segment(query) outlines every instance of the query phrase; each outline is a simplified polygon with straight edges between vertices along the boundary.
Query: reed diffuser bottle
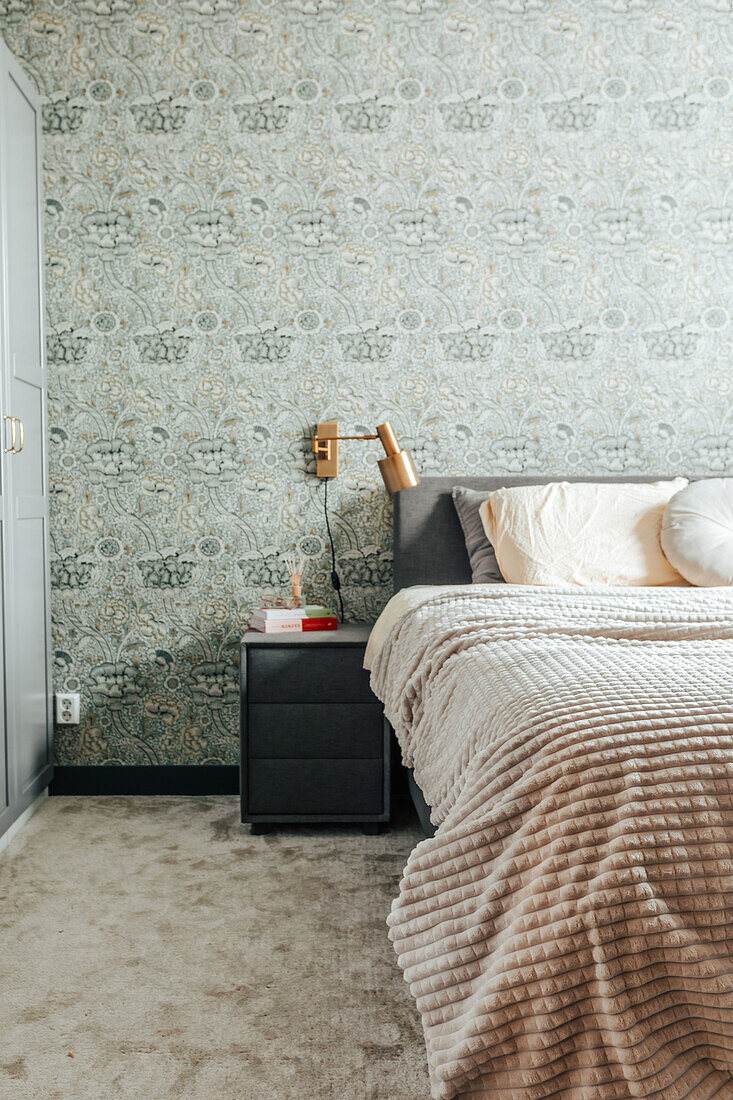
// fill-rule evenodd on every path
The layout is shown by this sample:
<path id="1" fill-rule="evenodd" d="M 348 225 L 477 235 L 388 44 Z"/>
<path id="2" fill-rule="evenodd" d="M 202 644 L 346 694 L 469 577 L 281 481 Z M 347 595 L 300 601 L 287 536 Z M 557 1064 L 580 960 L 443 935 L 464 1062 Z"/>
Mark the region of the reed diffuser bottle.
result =
<path id="1" fill-rule="evenodd" d="M 294 554 L 284 555 L 284 560 L 289 572 L 291 587 L 291 604 L 292 608 L 297 609 L 302 606 L 302 580 L 304 572 L 305 558 L 302 553 L 298 559 Z"/>

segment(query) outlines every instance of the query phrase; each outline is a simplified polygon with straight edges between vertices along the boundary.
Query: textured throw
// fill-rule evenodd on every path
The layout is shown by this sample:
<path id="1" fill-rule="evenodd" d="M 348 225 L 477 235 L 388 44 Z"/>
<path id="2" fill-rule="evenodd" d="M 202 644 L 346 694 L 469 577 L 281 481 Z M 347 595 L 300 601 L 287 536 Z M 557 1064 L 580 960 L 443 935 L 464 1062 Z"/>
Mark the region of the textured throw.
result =
<path id="1" fill-rule="evenodd" d="M 447 587 L 398 621 L 373 659 L 372 683 L 439 825 L 436 836 L 419 844 L 410 858 L 389 921 L 391 938 L 422 1017 L 434 1098 L 471 1097 L 484 1100 L 617 1100 L 641 1097 L 665 1100 L 733 1098 L 733 592 L 729 589 L 550 589 L 498 586 L 477 591 Z"/>

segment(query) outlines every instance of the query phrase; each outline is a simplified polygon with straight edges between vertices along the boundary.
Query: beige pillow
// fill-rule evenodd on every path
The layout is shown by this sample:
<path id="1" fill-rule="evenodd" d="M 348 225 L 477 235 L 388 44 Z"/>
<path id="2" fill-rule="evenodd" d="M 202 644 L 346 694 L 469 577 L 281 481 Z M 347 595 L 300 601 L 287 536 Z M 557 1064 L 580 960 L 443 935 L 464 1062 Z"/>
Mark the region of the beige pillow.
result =
<path id="1" fill-rule="evenodd" d="M 673 585 L 686 583 L 661 550 L 660 533 L 664 511 L 669 499 L 689 483 L 684 478 L 650 483 L 573 483 L 561 482 L 496 490 L 480 507 L 480 516 L 503 576 L 510 583 L 538 585 Z"/>

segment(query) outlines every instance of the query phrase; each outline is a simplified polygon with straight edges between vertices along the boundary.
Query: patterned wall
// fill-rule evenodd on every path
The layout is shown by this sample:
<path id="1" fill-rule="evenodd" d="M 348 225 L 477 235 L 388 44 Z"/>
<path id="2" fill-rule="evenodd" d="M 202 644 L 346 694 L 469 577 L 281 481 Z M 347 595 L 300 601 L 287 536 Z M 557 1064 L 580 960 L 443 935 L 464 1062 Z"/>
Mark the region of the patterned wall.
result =
<path id="1" fill-rule="evenodd" d="M 59 762 L 191 763 L 236 761 L 237 640 L 253 603 L 284 579 L 278 553 L 298 545 L 309 556 L 312 594 L 327 594 L 321 495 L 306 444 L 314 420 L 335 415 L 353 433 L 389 417 L 424 473 L 719 471 L 733 468 L 731 414 L 733 8 L 729 0 L 596 0 L 352 0 L 2 0 L 2 32 L 45 98 L 53 565 L 57 687 L 83 692 L 83 730 L 58 731 Z M 375 468 L 376 446 L 344 445 L 342 475 L 332 488 L 347 606 L 355 619 L 376 615 L 390 586 L 390 510 Z"/>

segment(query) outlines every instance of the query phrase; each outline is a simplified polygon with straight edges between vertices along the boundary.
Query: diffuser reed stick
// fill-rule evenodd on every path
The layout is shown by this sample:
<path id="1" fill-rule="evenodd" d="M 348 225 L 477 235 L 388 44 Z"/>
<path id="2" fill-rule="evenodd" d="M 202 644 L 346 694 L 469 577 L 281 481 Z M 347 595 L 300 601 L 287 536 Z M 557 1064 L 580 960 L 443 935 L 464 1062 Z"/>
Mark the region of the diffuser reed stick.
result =
<path id="1" fill-rule="evenodd" d="M 301 607 L 302 589 L 301 584 L 305 568 L 305 557 L 302 553 L 299 558 L 293 553 L 284 554 L 284 561 L 289 572 L 291 585 L 292 601 L 292 607 L 297 608 Z"/>

